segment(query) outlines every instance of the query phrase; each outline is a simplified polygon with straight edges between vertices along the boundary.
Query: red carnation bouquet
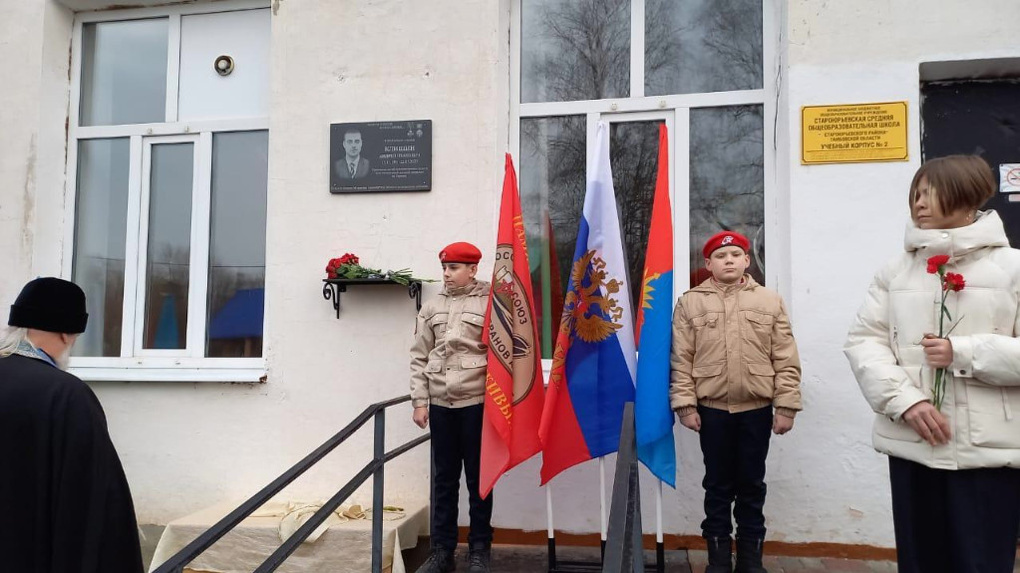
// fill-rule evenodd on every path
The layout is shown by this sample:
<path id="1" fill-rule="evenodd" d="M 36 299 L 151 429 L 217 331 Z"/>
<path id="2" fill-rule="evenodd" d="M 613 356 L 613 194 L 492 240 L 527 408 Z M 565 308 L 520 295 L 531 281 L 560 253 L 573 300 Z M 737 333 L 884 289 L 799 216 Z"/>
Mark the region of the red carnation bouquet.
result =
<path id="1" fill-rule="evenodd" d="M 946 305 L 946 300 L 950 292 L 960 292 L 965 286 L 965 280 L 962 275 L 945 271 L 950 257 L 947 255 L 938 255 L 930 257 L 927 261 L 927 273 L 932 274 L 938 274 L 942 291 L 940 305 L 938 338 L 946 338 L 959 323 L 959 319 L 948 331 L 944 331 L 944 320 L 953 321 L 952 317 Z M 933 400 L 935 408 L 940 410 L 945 396 L 947 377 L 946 368 L 937 368 L 935 372 L 933 388 Z"/>
<path id="2" fill-rule="evenodd" d="M 345 253 L 342 257 L 329 259 L 326 268 L 327 277 L 331 279 L 335 278 L 353 270 L 354 267 L 360 267 L 360 259 L 355 255 L 351 253 Z M 348 269 L 342 269 L 347 265 Z M 345 278 L 355 278 L 353 277 L 342 277 Z"/>
<path id="3" fill-rule="evenodd" d="M 396 271 L 383 271 L 379 269 L 368 268 L 361 265 L 359 257 L 351 253 L 346 253 L 342 256 L 330 259 L 325 268 L 328 279 L 388 279 L 402 285 L 407 286 L 413 281 L 432 282 L 427 280 L 414 278 L 409 269 L 403 269 Z"/>

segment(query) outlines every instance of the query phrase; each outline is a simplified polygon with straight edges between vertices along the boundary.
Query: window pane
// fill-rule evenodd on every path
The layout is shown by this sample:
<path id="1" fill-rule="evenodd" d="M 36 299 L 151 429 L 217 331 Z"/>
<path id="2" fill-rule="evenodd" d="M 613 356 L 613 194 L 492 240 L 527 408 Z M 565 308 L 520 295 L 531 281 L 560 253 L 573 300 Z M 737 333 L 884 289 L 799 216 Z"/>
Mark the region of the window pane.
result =
<path id="1" fill-rule="evenodd" d="M 763 107 L 758 105 L 713 108 L 692 109 L 690 113 L 691 178 L 690 185 L 690 242 L 691 284 L 696 285 L 711 276 L 705 268 L 701 248 L 710 236 L 722 230 L 732 230 L 744 234 L 752 242 L 751 265 L 748 272 L 763 285 L 765 268 Z"/>
<path id="2" fill-rule="evenodd" d="M 159 122 L 165 121 L 168 38 L 168 19 L 154 19 L 84 24 L 83 31 L 80 123 L 85 126 Z"/>
<path id="3" fill-rule="evenodd" d="M 586 120 L 584 116 L 521 119 L 521 143 L 520 188 L 522 208 L 529 247 L 529 260 L 539 320 L 539 331 L 543 358 L 551 358 L 561 313 L 566 283 L 572 262 L 585 189 L 586 135 Z"/>
<path id="4" fill-rule="evenodd" d="M 178 143 L 174 144 L 159 144 L 151 146 L 151 163 L 146 280 L 145 316 L 143 347 L 147 349 L 185 349 L 186 341 L 190 262 L 194 143 Z"/>
<path id="5" fill-rule="evenodd" d="M 86 332 L 81 335 L 74 348 L 75 356 L 120 356 L 121 342 L 124 287 L 124 274 L 129 163 L 129 139 L 81 140 L 78 145 L 78 163 L 73 274 L 72 278 L 86 293 L 89 316 L 89 324 Z"/>
<path id="6" fill-rule="evenodd" d="M 522 0 L 521 101 L 528 102 L 568 101 L 625 97 L 629 96 L 630 66 L 630 0 Z"/>
<path id="7" fill-rule="evenodd" d="M 762 0 L 647 0 L 646 9 L 645 87 L 647 96 L 754 89 L 763 88 L 763 33 Z"/>
<path id="8" fill-rule="evenodd" d="M 216 134 L 213 141 L 210 255 L 206 356 L 212 357 L 258 357 L 262 355 L 264 301 L 267 180 L 268 166 L 268 131 Z"/>
<path id="9" fill-rule="evenodd" d="M 621 226 L 621 236 L 624 242 L 624 252 L 627 262 L 629 287 L 632 297 L 631 308 L 637 310 L 642 281 L 654 195 L 658 152 L 658 133 L 660 122 L 646 122 L 611 123 L 610 158 Z"/>
<path id="10" fill-rule="evenodd" d="M 179 95 L 179 121 L 187 121 L 197 119 L 218 119 L 267 116 L 269 95 L 270 11 L 268 7 L 264 9 L 189 15 L 181 17 L 181 33 Z M 235 72 L 222 77 L 214 71 L 212 65 L 220 55 L 229 55 L 236 64 Z"/>

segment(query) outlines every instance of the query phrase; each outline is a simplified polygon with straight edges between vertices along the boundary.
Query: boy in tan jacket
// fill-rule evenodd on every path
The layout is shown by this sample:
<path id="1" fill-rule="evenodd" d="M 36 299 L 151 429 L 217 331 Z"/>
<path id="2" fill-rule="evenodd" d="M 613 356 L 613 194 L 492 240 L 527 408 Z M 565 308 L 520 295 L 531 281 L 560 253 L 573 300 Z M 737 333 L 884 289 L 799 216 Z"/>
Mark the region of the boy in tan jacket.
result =
<path id="1" fill-rule="evenodd" d="M 427 301 L 418 314 L 415 340 L 410 352 L 411 390 L 414 423 L 422 428 L 431 425 L 432 465 L 431 518 L 431 555 L 416 573 L 446 573 L 455 570 L 454 554 L 458 537 L 458 504 L 462 466 L 468 486 L 470 523 L 469 540 L 469 573 L 488 573 L 492 534 L 491 520 L 493 495 L 481 500 L 479 493 L 480 454 L 487 358 L 487 347 L 482 333 L 491 283 L 474 279 L 482 252 L 471 243 L 459 242 L 449 245 L 440 252 L 445 287 L 439 295 Z"/>
<path id="2" fill-rule="evenodd" d="M 713 276 L 683 295 L 674 311 L 671 362 L 670 402 L 682 425 L 699 433 L 706 468 L 703 533 L 709 548 L 709 565 L 705 573 L 729 573 L 732 569 L 731 547 L 732 517 L 737 521 L 737 573 L 762 573 L 762 548 L 766 531 L 763 510 L 766 493 L 764 478 L 771 430 L 779 436 L 793 428 L 795 413 L 801 409 L 799 356 L 782 299 L 778 294 L 758 284 L 745 270 L 750 266 L 748 239 L 739 233 L 725 231 L 712 236 L 702 248 L 706 266 Z"/>

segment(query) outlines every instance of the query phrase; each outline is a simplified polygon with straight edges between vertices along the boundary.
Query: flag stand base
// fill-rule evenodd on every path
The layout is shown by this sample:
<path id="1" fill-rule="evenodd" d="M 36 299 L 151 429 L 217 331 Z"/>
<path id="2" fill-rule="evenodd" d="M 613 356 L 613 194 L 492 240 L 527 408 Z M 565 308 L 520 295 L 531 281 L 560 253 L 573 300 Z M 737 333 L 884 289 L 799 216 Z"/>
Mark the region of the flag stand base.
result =
<path id="1" fill-rule="evenodd" d="M 548 568 L 547 573 L 580 573 L 603 572 L 603 567 L 602 561 L 594 561 L 558 560 L 556 554 L 556 545 L 555 536 L 547 539 L 548 557 Z M 656 564 L 646 564 L 645 569 L 646 573 L 665 573 L 664 545 L 661 541 L 656 543 Z M 605 548 L 605 539 L 601 543 L 601 554 L 604 558 Z"/>
<path id="2" fill-rule="evenodd" d="M 598 561 L 561 561 L 557 559 L 556 552 L 556 545 L 555 536 L 548 538 L 548 573 L 578 573 L 601 572 L 603 568 L 601 559 Z M 601 543 L 601 555 L 604 555 L 605 545 L 604 539 Z"/>

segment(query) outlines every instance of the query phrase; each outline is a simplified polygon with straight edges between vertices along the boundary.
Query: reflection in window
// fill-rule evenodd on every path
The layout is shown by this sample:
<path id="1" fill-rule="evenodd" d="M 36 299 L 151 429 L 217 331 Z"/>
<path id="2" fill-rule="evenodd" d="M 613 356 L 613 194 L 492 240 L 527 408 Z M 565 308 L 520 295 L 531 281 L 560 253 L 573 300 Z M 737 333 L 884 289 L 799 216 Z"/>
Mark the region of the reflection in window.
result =
<path id="1" fill-rule="evenodd" d="M 83 25 L 82 66 L 80 124 L 84 126 L 161 122 L 165 121 L 168 38 L 168 20 L 164 18 L 113 22 L 91 23 Z"/>
<path id="2" fill-rule="evenodd" d="M 705 268 L 701 248 L 711 235 L 722 230 L 732 230 L 744 234 L 752 242 L 751 267 L 747 270 L 759 283 L 764 284 L 765 259 L 764 226 L 764 176 L 763 109 L 761 105 L 740 106 L 697 109 L 690 110 L 690 172 L 690 244 L 691 282 L 692 287 L 710 276 Z"/>
<path id="3" fill-rule="evenodd" d="M 631 308 L 637 310 L 643 275 L 655 188 L 658 151 L 658 130 L 662 122 L 645 122 L 611 123 L 610 158 L 621 226 L 621 233 L 627 265 L 630 292 L 632 297 Z"/>
<path id="4" fill-rule="evenodd" d="M 763 88 L 763 9 L 761 0 L 647 0 L 646 7 L 645 91 L 648 96 L 755 89 Z"/>
<path id="5" fill-rule="evenodd" d="M 206 357 L 262 357 L 262 345 L 264 306 L 266 213 L 268 162 L 268 133 L 264 131 L 215 134 L 213 142 L 211 220 Z"/>
<path id="6" fill-rule="evenodd" d="M 521 123 L 521 200 L 529 247 L 529 258 L 536 301 L 539 311 L 539 329 L 544 359 L 551 357 L 574 254 L 585 193 L 585 117 L 567 117 L 523 119 Z M 659 121 L 612 124 L 610 149 L 615 189 L 634 308 L 637 302 L 643 269 L 655 184 Z"/>
<path id="7" fill-rule="evenodd" d="M 521 119 L 521 150 L 520 183 L 521 202 L 529 249 L 529 261 L 532 271 L 532 280 L 539 320 L 539 331 L 543 358 L 551 358 L 560 319 L 566 283 L 572 262 L 585 191 L 586 131 L 586 118 L 582 116 Z"/>
<path id="8" fill-rule="evenodd" d="M 144 329 L 144 349 L 184 349 L 186 345 L 190 265 L 194 144 L 190 143 L 155 144 L 151 148 L 151 175 L 149 208 Z"/>
<path id="9" fill-rule="evenodd" d="M 522 0 L 521 102 L 541 102 L 586 100 L 625 97 L 629 96 L 630 58 L 630 0 Z"/>
<path id="10" fill-rule="evenodd" d="M 85 290 L 89 316 L 88 330 L 81 335 L 74 348 L 75 356 L 120 356 L 124 292 L 126 225 L 129 167 L 129 142 L 127 138 L 83 140 L 78 143 L 78 172 L 75 227 L 75 246 L 72 280 Z"/>

